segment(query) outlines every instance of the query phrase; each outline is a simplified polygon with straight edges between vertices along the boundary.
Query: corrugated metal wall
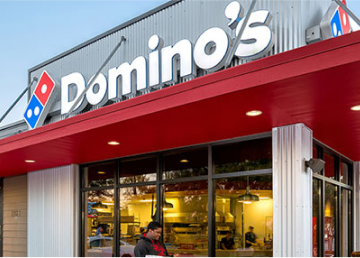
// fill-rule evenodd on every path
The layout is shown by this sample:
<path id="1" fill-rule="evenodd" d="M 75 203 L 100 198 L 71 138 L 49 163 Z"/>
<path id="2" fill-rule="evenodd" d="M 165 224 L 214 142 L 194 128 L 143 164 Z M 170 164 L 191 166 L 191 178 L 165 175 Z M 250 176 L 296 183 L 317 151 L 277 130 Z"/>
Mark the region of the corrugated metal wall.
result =
<path id="1" fill-rule="evenodd" d="M 77 175 L 77 167 L 72 165 L 28 173 L 28 256 L 33 256 L 40 257 L 45 256 L 49 257 L 60 256 L 72 257 L 77 255 L 77 247 L 76 242 L 78 238 L 78 213 L 76 200 L 79 198 Z"/>
<path id="2" fill-rule="evenodd" d="M 227 26 L 228 20 L 223 13 L 230 0 L 214 0 L 210 1 L 190 0 L 185 0 L 157 12 L 143 19 L 95 41 L 49 63 L 31 70 L 29 77 L 39 77 L 44 68 L 58 79 L 73 72 L 79 72 L 83 74 L 87 81 L 95 74 L 101 65 L 120 40 L 121 36 L 125 36 L 127 40 L 101 72 L 106 75 L 109 69 L 118 66 L 124 62 L 132 62 L 136 57 L 141 55 L 147 58 L 150 51 L 147 44 L 151 35 L 156 34 L 164 39 L 164 46 L 168 46 L 186 38 L 195 43 L 198 37 L 207 29 L 216 26 L 223 29 L 233 36 L 234 32 Z M 275 54 L 293 49 L 305 45 L 305 29 L 319 24 L 322 17 L 332 0 L 259 0 L 254 10 L 267 9 L 272 13 L 273 19 L 270 25 L 275 34 L 275 46 L 271 54 Z M 240 2 L 247 11 L 251 2 L 250 0 L 241 0 Z M 62 119 L 59 114 L 45 123 L 57 121 Z M 243 63 L 242 59 L 234 59 L 232 66 Z M 54 107 L 53 111 L 61 109 L 59 101 Z M 206 74 L 202 70 L 199 75 Z"/>
<path id="3" fill-rule="evenodd" d="M 10 177 L 4 178 L 3 199 L 3 257 L 27 257 L 27 175 L 23 175 L 21 176 Z"/>
<path id="4" fill-rule="evenodd" d="M 312 257 L 312 171 L 305 167 L 305 160 L 309 160 L 312 155 L 312 144 L 313 140 L 312 131 L 302 124 L 297 124 L 281 127 L 273 128 L 273 214 L 273 257 Z"/>

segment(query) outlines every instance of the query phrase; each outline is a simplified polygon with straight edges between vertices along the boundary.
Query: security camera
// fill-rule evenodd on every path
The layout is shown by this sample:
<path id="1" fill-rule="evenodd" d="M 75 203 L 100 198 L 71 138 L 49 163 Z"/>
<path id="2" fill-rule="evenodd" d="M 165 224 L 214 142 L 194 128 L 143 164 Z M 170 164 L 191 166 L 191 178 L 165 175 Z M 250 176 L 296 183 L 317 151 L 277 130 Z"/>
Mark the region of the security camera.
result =
<path id="1" fill-rule="evenodd" d="M 305 162 L 305 164 L 306 166 L 311 168 L 314 171 L 312 172 L 320 173 L 323 168 L 324 168 L 325 163 L 326 162 L 321 159 L 311 158 L 310 160 Z"/>

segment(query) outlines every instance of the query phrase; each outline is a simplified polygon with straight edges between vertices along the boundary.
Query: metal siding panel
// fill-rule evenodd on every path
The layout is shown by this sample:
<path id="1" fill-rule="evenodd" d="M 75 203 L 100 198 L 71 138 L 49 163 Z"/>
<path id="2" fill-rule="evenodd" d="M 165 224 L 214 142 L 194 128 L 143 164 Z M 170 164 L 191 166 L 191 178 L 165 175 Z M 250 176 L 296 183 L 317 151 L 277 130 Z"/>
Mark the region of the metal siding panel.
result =
<path id="1" fill-rule="evenodd" d="M 63 167 L 55 168 L 34 172 L 28 174 L 28 201 L 29 205 L 28 220 L 28 256 L 67 256 L 69 257 L 74 256 L 74 234 L 75 230 L 73 221 L 77 219 L 74 212 L 74 198 L 78 198 L 74 194 L 74 176 L 75 166 L 65 166 Z"/>
<path id="2" fill-rule="evenodd" d="M 69 54 L 30 73 L 30 77 L 39 76 L 45 68 L 58 79 L 75 71 L 83 74 L 87 82 L 95 74 L 98 68 L 104 61 L 123 35 L 128 39 L 102 71 L 106 76 L 109 69 L 118 66 L 124 62 L 131 62 L 138 56 L 148 57 L 149 50 L 147 44 L 149 37 L 155 33 L 163 37 L 166 47 L 186 38 L 195 43 L 197 39 L 206 29 L 216 26 L 222 28 L 232 36 L 233 32 L 227 27 L 228 20 L 224 15 L 225 6 L 232 1 L 217 0 L 213 1 L 185 0 L 172 5 L 130 25 L 112 33 Z M 287 0 L 259 0 L 254 10 L 267 9 L 272 13 L 273 19 L 270 25 L 275 34 L 275 47 L 270 54 L 276 54 L 305 45 L 305 29 L 319 23 L 322 16 L 332 0 L 309 1 Z M 54 122 L 64 118 L 57 113 L 52 112 L 53 118 L 49 122 Z M 234 66 L 248 62 L 235 58 L 230 65 Z M 250 4 L 250 0 L 240 1 L 246 12 Z M 60 93 L 56 101 L 58 102 L 51 111 L 59 110 Z M 204 75 L 208 72 L 201 71 L 198 75 Z M 183 78 L 180 82 L 185 81 Z"/>
<path id="3" fill-rule="evenodd" d="M 274 219 L 274 241 L 273 256 L 310 256 L 312 253 L 311 243 L 312 231 L 311 225 L 312 211 L 310 204 L 312 200 L 311 182 L 312 178 L 312 174 L 305 170 L 304 160 L 311 158 L 312 140 L 312 132 L 302 124 L 297 124 L 273 129 L 273 173 Z"/>

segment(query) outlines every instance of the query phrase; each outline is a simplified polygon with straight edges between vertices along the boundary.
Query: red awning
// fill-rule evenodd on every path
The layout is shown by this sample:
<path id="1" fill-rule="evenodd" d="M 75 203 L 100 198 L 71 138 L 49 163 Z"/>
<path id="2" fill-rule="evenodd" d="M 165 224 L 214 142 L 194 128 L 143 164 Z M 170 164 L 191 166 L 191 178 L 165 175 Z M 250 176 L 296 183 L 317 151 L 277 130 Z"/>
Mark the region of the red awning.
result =
<path id="1" fill-rule="evenodd" d="M 313 130 L 314 137 L 356 162 L 360 159 L 360 112 L 349 110 L 352 106 L 360 104 L 360 31 L 348 35 L 321 42 L 242 65 L 131 99 L 13 136 L 0 140 L 0 176 L 9 176 L 62 165 L 85 163 L 197 144 L 271 131 L 273 127 L 297 123 L 303 123 Z M 249 117 L 244 114 L 251 110 L 261 110 L 263 114 L 257 117 Z M 121 145 L 111 146 L 106 143 L 112 140 L 120 141 Z M 35 163 L 24 163 L 28 159 L 35 160 Z"/>

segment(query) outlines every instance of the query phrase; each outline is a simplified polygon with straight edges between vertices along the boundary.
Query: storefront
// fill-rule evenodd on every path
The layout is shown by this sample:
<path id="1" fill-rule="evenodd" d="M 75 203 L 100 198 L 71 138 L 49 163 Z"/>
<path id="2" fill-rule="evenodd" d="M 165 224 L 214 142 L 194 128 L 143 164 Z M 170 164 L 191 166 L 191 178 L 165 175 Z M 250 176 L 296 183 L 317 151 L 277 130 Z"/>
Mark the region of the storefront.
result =
<path id="1" fill-rule="evenodd" d="M 0 169 L 3 179 L 2 208 L 2 255 L 7 256 L 125 256 L 132 255 L 137 241 L 149 222 L 155 220 L 163 224 L 162 238 L 170 254 L 185 256 L 349 256 L 354 250 L 360 250 L 359 203 L 360 118 L 355 106 L 360 105 L 359 78 L 356 71 L 360 68 L 360 32 L 354 32 L 335 38 L 331 37 L 332 20 L 327 24 L 329 13 L 333 12 L 342 17 L 338 29 L 344 35 L 351 30 L 346 13 L 331 1 L 257 1 L 240 41 L 236 41 L 252 1 L 200 1 L 184 0 L 170 2 L 105 33 L 29 70 L 29 83 L 38 78 L 29 95 L 29 103 L 24 113 L 24 120 L 0 129 Z M 256 235 L 253 244 L 246 241 L 250 230 Z M 225 241 L 230 243 L 227 251 Z"/>

